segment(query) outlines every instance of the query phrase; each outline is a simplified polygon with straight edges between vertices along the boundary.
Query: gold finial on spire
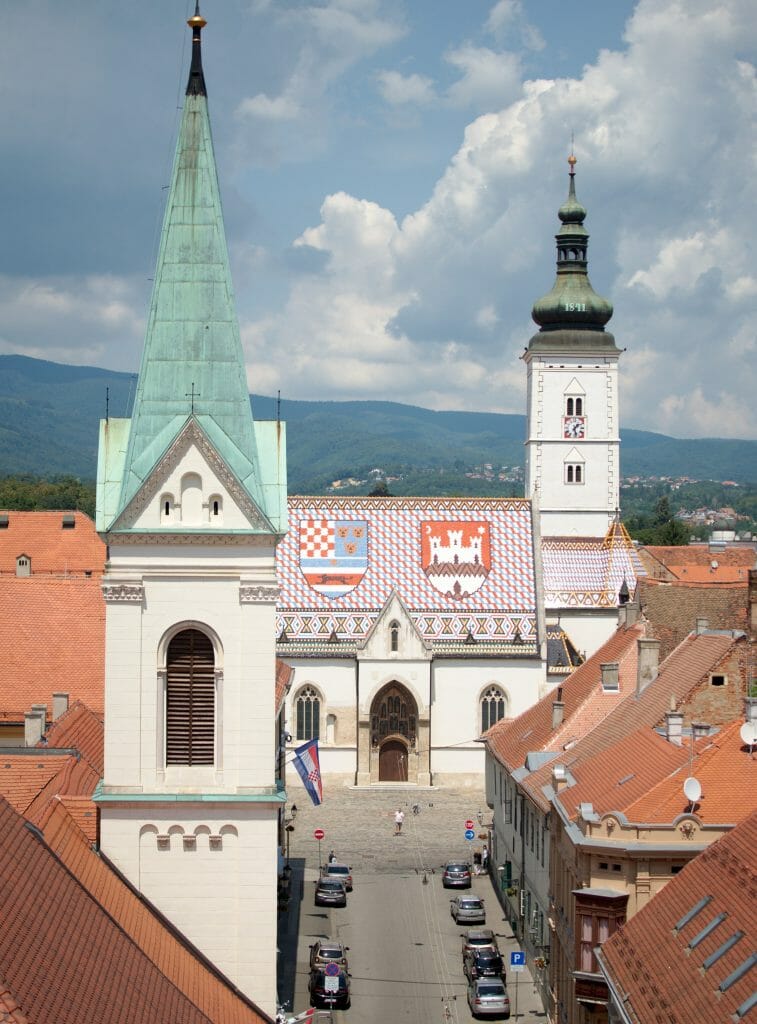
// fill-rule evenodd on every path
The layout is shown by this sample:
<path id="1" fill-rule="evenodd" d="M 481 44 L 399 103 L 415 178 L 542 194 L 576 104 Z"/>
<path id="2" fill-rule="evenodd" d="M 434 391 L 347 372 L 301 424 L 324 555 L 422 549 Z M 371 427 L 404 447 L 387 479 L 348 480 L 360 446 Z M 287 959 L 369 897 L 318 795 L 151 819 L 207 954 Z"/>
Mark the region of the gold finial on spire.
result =
<path id="1" fill-rule="evenodd" d="M 205 19 L 201 15 L 199 9 L 199 0 L 196 0 L 195 11 L 194 15 L 187 21 L 188 26 L 193 29 L 201 29 L 205 27 L 207 23 Z"/>
<path id="2" fill-rule="evenodd" d="M 570 166 L 570 173 L 572 176 L 575 172 L 575 165 L 577 160 L 574 154 L 574 134 L 575 133 L 571 132 L 571 145 L 570 154 L 568 158 L 568 162 Z"/>

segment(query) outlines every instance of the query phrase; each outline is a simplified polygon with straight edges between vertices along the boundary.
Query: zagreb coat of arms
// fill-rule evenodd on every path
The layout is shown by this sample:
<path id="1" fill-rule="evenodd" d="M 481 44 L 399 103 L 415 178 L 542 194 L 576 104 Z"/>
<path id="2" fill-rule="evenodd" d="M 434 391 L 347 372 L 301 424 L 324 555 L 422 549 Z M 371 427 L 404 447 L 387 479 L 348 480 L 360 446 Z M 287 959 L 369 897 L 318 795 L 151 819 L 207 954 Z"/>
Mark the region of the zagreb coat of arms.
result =
<path id="1" fill-rule="evenodd" d="M 421 525 L 421 556 L 423 570 L 428 580 L 436 590 L 454 599 L 463 599 L 478 590 L 487 578 L 491 567 L 490 536 L 489 523 L 484 521 L 424 521 Z"/>

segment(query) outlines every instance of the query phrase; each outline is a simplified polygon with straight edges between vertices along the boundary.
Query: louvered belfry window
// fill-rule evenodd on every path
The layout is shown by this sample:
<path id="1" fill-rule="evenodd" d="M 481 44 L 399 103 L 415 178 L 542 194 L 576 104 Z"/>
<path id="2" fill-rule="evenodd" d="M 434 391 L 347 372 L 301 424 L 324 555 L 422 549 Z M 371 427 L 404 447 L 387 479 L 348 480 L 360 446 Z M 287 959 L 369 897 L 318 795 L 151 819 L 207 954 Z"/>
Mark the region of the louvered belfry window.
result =
<path id="1" fill-rule="evenodd" d="M 214 651 L 210 639 L 198 630 L 190 629 L 177 634 L 170 642 L 167 655 L 166 733 L 166 765 L 210 765 L 214 763 L 215 729 Z"/>

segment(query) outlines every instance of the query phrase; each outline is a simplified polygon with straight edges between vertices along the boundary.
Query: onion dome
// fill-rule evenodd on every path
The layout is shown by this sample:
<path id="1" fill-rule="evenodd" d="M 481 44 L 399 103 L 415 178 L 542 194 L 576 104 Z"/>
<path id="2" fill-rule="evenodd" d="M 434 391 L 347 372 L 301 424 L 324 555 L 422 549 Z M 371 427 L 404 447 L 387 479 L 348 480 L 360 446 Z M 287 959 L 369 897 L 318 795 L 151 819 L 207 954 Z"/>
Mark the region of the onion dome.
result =
<path id="1" fill-rule="evenodd" d="M 562 225 L 556 236 L 557 250 L 557 276 L 551 291 L 533 305 L 532 318 L 541 328 L 529 347 L 545 332 L 561 332 L 561 337 L 553 337 L 550 342 L 571 347 L 586 347 L 587 341 L 590 347 L 615 347 L 612 335 L 604 332 L 604 326 L 610 320 L 613 311 L 612 304 L 594 291 L 589 280 L 587 270 L 587 252 L 589 235 L 584 226 L 586 210 L 577 200 L 575 192 L 575 169 L 576 159 L 572 154 L 569 158 L 569 193 L 567 199 L 557 212 Z M 581 336 L 586 332 L 602 332 L 602 339 L 589 340 Z"/>

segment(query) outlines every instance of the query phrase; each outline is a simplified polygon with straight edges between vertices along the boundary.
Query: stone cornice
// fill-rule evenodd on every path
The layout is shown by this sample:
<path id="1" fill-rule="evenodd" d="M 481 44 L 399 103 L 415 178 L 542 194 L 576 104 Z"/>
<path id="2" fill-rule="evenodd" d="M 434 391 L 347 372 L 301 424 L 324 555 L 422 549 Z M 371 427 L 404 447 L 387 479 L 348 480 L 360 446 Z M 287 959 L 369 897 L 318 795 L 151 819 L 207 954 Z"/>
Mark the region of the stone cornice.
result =
<path id="1" fill-rule="evenodd" d="M 248 584 L 240 584 L 240 603 L 244 604 L 253 603 L 266 603 L 275 604 L 279 598 L 280 591 L 278 585 L 260 584 Z"/>
<path id="2" fill-rule="evenodd" d="M 104 600 L 110 603 L 141 603 L 144 596 L 144 588 L 141 582 L 130 582 L 128 583 L 103 583 L 102 588 Z"/>

